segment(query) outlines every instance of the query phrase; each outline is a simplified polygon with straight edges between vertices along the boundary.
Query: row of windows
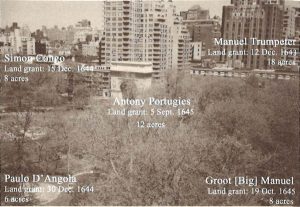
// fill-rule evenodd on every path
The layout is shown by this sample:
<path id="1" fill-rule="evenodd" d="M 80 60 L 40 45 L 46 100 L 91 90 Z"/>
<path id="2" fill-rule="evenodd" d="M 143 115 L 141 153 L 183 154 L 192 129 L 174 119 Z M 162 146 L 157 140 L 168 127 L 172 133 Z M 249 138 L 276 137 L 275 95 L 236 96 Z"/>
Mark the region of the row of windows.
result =
<path id="1" fill-rule="evenodd" d="M 107 17 L 106 20 L 106 22 L 111 21 L 118 21 L 116 20 L 121 21 L 123 21 L 123 18 L 121 17 L 115 18 L 117 17 L 111 17 L 113 18 Z"/>
<path id="2" fill-rule="evenodd" d="M 106 29 L 109 30 L 111 26 L 114 27 L 118 26 L 116 25 L 121 26 L 127 26 L 132 27 L 130 26 L 135 25 L 136 28 L 152 27 L 153 27 L 153 24 L 132 24 L 131 22 L 127 24 L 124 24 L 124 22 L 120 23 L 114 22 L 106 22 Z M 137 22 L 136 20 L 135 22 Z"/>
<path id="3" fill-rule="evenodd" d="M 106 27 L 106 32 L 113 31 L 118 31 L 116 30 L 121 31 L 122 31 L 122 27 L 117 28 L 119 29 L 115 28 L 111 28 L 113 29 L 107 28 Z"/>
<path id="4" fill-rule="evenodd" d="M 107 52 L 112 50 L 114 51 L 118 50 L 121 51 L 125 51 L 130 50 L 130 51 L 138 49 L 138 50 L 142 50 L 145 49 L 145 51 L 148 50 L 148 52 L 154 52 L 155 54 L 159 53 L 163 53 L 165 50 L 165 52 L 170 51 L 170 52 L 173 51 L 173 48 L 167 47 L 167 46 L 162 44 L 160 48 L 161 49 L 155 48 L 154 49 L 152 45 L 149 45 L 145 46 L 140 44 L 136 45 L 133 47 L 122 47 L 122 44 L 118 44 L 118 48 L 117 45 L 113 43 L 111 48 L 110 44 L 106 44 L 106 50 Z M 190 52 L 190 48 L 185 47 L 183 48 L 179 48 L 181 53 Z M 128 50 L 124 50 L 125 48 L 126 49 Z"/>

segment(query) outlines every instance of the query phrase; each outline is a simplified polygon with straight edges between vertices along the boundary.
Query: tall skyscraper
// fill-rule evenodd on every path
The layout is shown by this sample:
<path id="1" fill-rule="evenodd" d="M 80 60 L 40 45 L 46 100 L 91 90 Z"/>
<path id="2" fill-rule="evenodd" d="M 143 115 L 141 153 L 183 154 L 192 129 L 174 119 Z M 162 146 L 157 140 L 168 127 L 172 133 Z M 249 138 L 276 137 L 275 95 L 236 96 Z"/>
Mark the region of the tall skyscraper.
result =
<path id="1" fill-rule="evenodd" d="M 225 39 L 233 39 L 256 38 L 264 40 L 281 39 L 283 35 L 283 30 L 284 0 L 231 0 L 232 5 L 223 7 L 222 30 L 222 37 Z M 280 47 L 264 46 L 257 46 L 247 44 L 249 45 L 238 46 L 224 46 L 223 49 L 227 50 L 245 50 L 248 54 L 252 54 L 251 50 L 262 49 L 275 50 L 277 55 L 273 56 L 253 55 L 238 55 L 230 57 L 226 56 L 221 56 L 223 61 L 226 61 L 231 67 L 242 67 L 250 69 L 262 68 L 265 69 L 275 67 L 268 63 L 268 58 L 280 58 Z"/>
<path id="2" fill-rule="evenodd" d="M 296 13 L 296 9 L 290 6 L 286 6 L 284 11 L 283 28 L 283 38 L 294 38 L 295 36 L 295 27 Z"/>
<path id="3" fill-rule="evenodd" d="M 182 18 L 175 13 L 175 7 L 171 1 L 152 1 L 130 0 L 125 0 L 121 1 L 104 1 L 104 41 L 102 41 L 102 47 L 101 62 L 108 64 L 115 61 L 148 62 L 152 62 L 154 71 L 153 76 L 154 79 L 159 79 L 161 74 L 159 71 L 169 69 L 178 69 L 182 68 L 188 63 L 190 55 L 190 36 L 186 28 L 182 23 Z"/>

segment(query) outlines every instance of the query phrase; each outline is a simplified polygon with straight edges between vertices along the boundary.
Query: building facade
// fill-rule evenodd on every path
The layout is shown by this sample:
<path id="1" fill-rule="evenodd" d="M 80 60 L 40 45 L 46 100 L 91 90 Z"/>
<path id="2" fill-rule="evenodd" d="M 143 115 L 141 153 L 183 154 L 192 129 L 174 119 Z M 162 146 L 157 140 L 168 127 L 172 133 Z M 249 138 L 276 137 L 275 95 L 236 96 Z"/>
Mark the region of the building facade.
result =
<path id="1" fill-rule="evenodd" d="M 104 40 L 101 45 L 102 51 L 101 58 L 101 62 L 108 64 L 115 61 L 150 62 L 153 64 L 153 79 L 159 79 L 162 70 L 171 69 L 178 69 L 183 68 L 188 62 L 190 54 L 190 44 L 189 46 L 190 37 L 188 32 L 181 22 L 181 17 L 175 14 L 176 9 L 172 2 L 158 1 L 149 1 L 126 0 L 122 1 L 104 1 L 104 25 L 105 31 Z"/>
<path id="2" fill-rule="evenodd" d="M 97 41 L 90 41 L 92 42 L 83 43 L 82 46 L 82 55 L 85 56 L 98 57 L 99 47 L 99 43 L 101 42 Z"/>
<path id="3" fill-rule="evenodd" d="M 216 50 L 220 48 L 218 46 L 214 44 L 214 39 L 216 38 L 220 38 L 221 36 L 221 26 L 218 19 L 208 19 L 206 20 L 184 20 L 183 22 L 187 27 L 191 36 L 192 42 L 202 42 L 202 50 L 203 50 L 202 54 L 202 58 L 213 58 L 207 56 L 208 50 Z"/>
<path id="4" fill-rule="evenodd" d="M 35 38 L 30 36 L 32 35 L 31 34 L 28 27 L 26 26 L 20 28 L 17 23 L 13 23 L 11 27 L 6 27 L 5 29 L 0 32 L 0 46 L 1 54 L 5 54 L 6 53 L 10 54 L 29 55 L 34 55 L 36 54 L 35 49 Z"/>
<path id="5" fill-rule="evenodd" d="M 35 45 L 35 39 L 31 37 L 26 37 L 22 36 L 21 39 L 22 47 L 20 53 L 22 55 L 34 55 L 36 54 Z"/>
<path id="6" fill-rule="evenodd" d="M 213 59 L 218 60 L 217 57 L 209 56 L 207 56 L 207 51 L 210 50 L 216 50 L 220 48 L 214 44 L 214 39 L 216 38 L 220 38 L 221 36 L 221 26 L 219 18 L 217 17 L 210 18 L 209 11 L 209 10 L 202 9 L 200 6 L 193 6 L 193 7 L 188 10 L 189 11 L 184 11 L 180 12 L 180 16 L 181 15 L 183 19 L 183 23 L 187 28 L 191 36 L 191 40 L 194 44 L 195 43 L 201 42 L 201 48 L 202 50 L 201 55 L 201 59 L 206 59 L 210 58 Z M 194 54 L 198 52 L 193 50 L 192 53 Z M 194 47 L 193 47 L 195 49 L 199 49 Z"/>
<path id="7" fill-rule="evenodd" d="M 201 61 L 203 55 L 202 54 L 203 49 L 202 48 L 202 42 L 192 42 L 192 61 Z"/>
<path id="8" fill-rule="evenodd" d="M 278 39 L 282 39 L 282 31 L 284 12 L 284 1 L 280 0 L 231 0 L 232 5 L 223 7 L 222 30 L 222 38 L 227 39 L 233 39 L 256 38 L 264 40 Z M 231 67 L 237 68 L 241 67 L 250 69 L 254 69 L 258 68 L 263 69 L 267 69 L 275 67 L 274 65 L 268 64 L 268 58 L 273 58 L 277 60 L 280 58 L 280 47 L 250 45 L 234 46 L 227 45 L 222 48 L 229 52 L 234 50 L 239 51 L 245 50 L 248 53 L 244 55 L 234 55 L 229 57 L 225 55 L 221 56 L 222 60 L 226 62 Z M 246 55 L 248 54 L 252 54 L 252 50 L 262 50 L 260 49 L 275 50 L 277 55 L 272 56 L 254 55 Z"/>
<path id="9" fill-rule="evenodd" d="M 294 8 L 296 12 L 295 23 L 295 31 L 296 35 L 300 35 L 300 6 L 296 8 Z"/>
<path id="10" fill-rule="evenodd" d="M 296 9 L 292 7 L 287 6 L 286 8 L 285 6 L 283 21 L 283 38 L 294 38 L 295 36 L 295 32 L 296 24 L 295 26 L 296 16 Z"/>

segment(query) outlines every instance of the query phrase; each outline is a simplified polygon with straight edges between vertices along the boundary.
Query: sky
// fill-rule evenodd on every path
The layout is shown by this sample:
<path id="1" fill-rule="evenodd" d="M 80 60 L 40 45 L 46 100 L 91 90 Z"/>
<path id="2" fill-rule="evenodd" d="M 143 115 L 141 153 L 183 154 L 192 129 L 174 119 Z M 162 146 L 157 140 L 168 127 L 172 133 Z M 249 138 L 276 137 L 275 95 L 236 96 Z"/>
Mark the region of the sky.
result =
<path id="1" fill-rule="evenodd" d="M 103 16 L 103 1 L 99 0 L 79 0 L 75 1 L 65 0 L 56 1 L 42 0 L 0 0 L 0 26 L 3 27 L 10 25 L 14 22 L 18 22 L 19 26 L 28 25 L 32 32 L 33 30 L 40 29 L 44 24 L 48 27 L 52 27 L 57 24 L 60 28 L 70 25 L 74 25 L 79 21 L 83 19 L 87 19 L 91 21 L 93 27 L 102 28 Z M 223 5 L 229 5 L 231 0 L 173 0 L 178 12 L 187 10 L 195 5 L 200 5 L 202 8 L 210 10 L 210 17 L 215 15 L 222 16 L 222 9 Z M 300 5 L 300 0 L 298 0 L 293 2 Z"/>
<path id="2" fill-rule="evenodd" d="M 46 25 L 48 27 L 52 27 L 57 24 L 60 27 L 71 25 L 73 25 L 77 22 L 83 19 L 89 19 L 94 27 L 101 29 L 103 20 L 103 1 L 86 1 L 82 0 L 78 1 L 49 1 L 43 0 L 35 1 L 21 0 L 23 1 L 11 0 L 0 0 L 0 24 L 2 28 L 13 23 L 11 22 L 18 22 L 19 26 L 28 25 L 31 30 L 35 30 L 42 27 L 42 25 Z M 222 6 L 230 4 L 230 0 L 192 0 L 186 1 L 178 0 L 174 0 L 178 13 L 181 11 L 187 10 L 194 5 L 200 5 L 202 8 L 209 9 L 211 16 L 218 15 L 220 16 L 222 12 Z"/>
<path id="3" fill-rule="evenodd" d="M 102 25 L 102 16 L 103 10 L 102 3 L 98 1 L 26 1 L 4 0 L 0 0 L 2 3 L 1 10 L 2 16 L 0 19 L 2 19 L 1 26 L 11 25 L 13 21 L 14 22 L 18 22 L 20 26 L 24 25 L 28 25 L 31 30 L 34 30 L 42 27 L 42 25 L 46 25 L 48 27 L 52 27 L 57 24 L 60 27 L 77 24 L 76 23 L 83 19 L 89 19 L 92 23 L 92 25 L 99 27 Z"/>

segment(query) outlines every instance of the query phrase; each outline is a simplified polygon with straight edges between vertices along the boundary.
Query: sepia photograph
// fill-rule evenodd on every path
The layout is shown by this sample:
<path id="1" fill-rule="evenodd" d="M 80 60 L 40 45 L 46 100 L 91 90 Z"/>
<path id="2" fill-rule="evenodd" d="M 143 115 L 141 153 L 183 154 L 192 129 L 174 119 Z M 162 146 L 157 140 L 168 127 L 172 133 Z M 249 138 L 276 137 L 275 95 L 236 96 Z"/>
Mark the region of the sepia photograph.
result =
<path id="1" fill-rule="evenodd" d="M 300 42 L 300 0 L 53 0 L 0 0 L 0 206 L 300 206 L 300 107 L 299 96 Z"/>

